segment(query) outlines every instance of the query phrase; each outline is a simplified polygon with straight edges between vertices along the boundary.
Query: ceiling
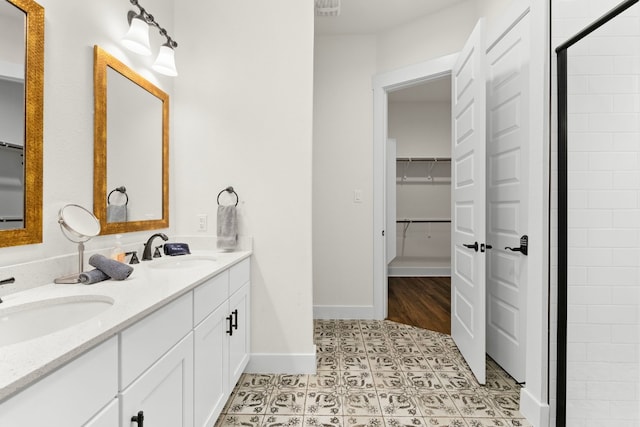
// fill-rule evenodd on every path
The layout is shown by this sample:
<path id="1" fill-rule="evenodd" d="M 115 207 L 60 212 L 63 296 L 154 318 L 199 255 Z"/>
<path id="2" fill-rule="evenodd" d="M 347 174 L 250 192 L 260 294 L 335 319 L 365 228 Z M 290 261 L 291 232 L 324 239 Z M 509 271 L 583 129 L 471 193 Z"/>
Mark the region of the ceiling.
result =
<path id="1" fill-rule="evenodd" d="M 321 35 L 354 34 L 374 34 L 385 31 L 447 8 L 468 0 L 341 0 L 340 15 L 335 17 L 315 17 L 315 33 Z"/>

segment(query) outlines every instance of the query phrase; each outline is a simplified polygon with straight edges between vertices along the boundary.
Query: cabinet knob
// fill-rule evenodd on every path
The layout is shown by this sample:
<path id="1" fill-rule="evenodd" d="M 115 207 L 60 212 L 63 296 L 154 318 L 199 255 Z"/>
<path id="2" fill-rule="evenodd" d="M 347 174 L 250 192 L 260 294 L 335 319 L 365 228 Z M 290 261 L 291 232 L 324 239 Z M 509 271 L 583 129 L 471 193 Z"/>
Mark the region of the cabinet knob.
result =
<path id="1" fill-rule="evenodd" d="M 144 417 L 143 411 L 139 411 L 137 415 L 133 416 L 132 415 L 131 421 L 137 423 L 138 427 L 143 427 Z"/>

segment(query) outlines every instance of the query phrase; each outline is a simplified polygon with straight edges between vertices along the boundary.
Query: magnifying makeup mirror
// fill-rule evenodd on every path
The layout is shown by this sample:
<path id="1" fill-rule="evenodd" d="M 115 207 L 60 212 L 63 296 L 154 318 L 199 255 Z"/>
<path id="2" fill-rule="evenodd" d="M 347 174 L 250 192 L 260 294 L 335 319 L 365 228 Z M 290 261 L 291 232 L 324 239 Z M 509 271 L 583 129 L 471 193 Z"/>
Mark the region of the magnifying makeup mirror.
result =
<path id="1" fill-rule="evenodd" d="M 96 236 L 100 233 L 100 224 L 98 219 L 88 210 L 76 204 L 70 204 L 65 206 L 59 211 L 58 222 L 60 225 L 63 235 L 70 241 L 78 244 L 78 273 L 73 274 L 55 279 L 53 283 L 62 284 L 67 284 L 80 283 L 79 275 L 83 272 L 84 264 L 84 243 Z"/>

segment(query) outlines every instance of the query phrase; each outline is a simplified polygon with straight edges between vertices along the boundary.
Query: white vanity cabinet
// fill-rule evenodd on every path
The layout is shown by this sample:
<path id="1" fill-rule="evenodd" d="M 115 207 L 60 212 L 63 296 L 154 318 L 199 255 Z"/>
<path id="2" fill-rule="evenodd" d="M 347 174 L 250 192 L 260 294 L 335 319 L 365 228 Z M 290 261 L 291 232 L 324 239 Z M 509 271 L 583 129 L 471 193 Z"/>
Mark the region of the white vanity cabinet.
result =
<path id="1" fill-rule="evenodd" d="M 30 387 L 0 404 L 0 426 L 23 427 L 43 426 L 56 427 L 83 426 L 88 423 L 93 426 L 118 425 L 109 422 L 113 413 L 102 409 L 110 406 L 117 402 L 118 354 L 117 336 L 112 338 L 77 358 Z"/>
<path id="2" fill-rule="evenodd" d="M 143 425 L 157 427 L 210 427 L 214 425 L 233 388 L 249 361 L 250 325 L 250 259 L 246 258 L 160 308 L 148 308 L 148 315 L 29 387 L 0 404 L 0 426 L 23 427 L 43 426 L 52 427 L 137 427 Z M 144 423 L 138 422 L 141 415 Z"/>
<path id="3" fill-rule="evenodd" d="M 250 261 L 246 259 L 224 272 L 194 290 L 194 337 L 195 343 L 194 358 L 195 362 L 194 371 L 195 400 L 194 409 L 195 427 L 209 427 L 214 425 L 238 379 L 249 361 L 249 341 L 250 301 L 249 297 Z"/>

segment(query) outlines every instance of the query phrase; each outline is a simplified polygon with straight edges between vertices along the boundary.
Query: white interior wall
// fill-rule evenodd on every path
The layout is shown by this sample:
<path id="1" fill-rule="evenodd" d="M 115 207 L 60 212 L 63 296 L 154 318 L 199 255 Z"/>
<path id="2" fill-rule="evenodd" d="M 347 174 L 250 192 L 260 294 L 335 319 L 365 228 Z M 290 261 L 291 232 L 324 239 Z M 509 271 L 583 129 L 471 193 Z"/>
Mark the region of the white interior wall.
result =
<path id="1" fill-rule="evenodd" d="M 0 248 L 0 267 L 11 266 L 23 263 L 34 262 L 77 253 L 77 247 L 63 236 L 57 223 L 57 215 L 60 208 L 68 203 L 75 203 L 93 209 L 93 45 L 98 44 L 149 80 L 171 95 L 173 91 L 173 79 L 156 75 L 150 69 L 154 57 L 143 57 L 123 50 L 119 41 L 128 29 L 126 14 L 130 6 L 127 2 L 120 4 L 107 0 L 97 0 L 89 2 L 63 2 L 48 0 L 38 0 L 45 9 L 44 126 L 43 175 L 43 243 L 23 246 Z M 168 30 L 173 34 L 173 0 L 147 0 L 145 5 Z M 98 236 L 86 244 L 88 251 L 113 246 L 115 236 Z M 50 281 L 57 277 L 55 271 L 39 271 L 35 265 L 30 280 L 43 280 Z M 123 238 L 123 242 L 141 242 L 150 232 L 139 233 L 127 233 Z M 152 48 L 156 49 L 162 38 L 151 35 Z"/>
<path id="2" fill-rule="evenodd" d="M 388 119 L 388 129 L 389 137 L 397 139 L 397 157 L 451 157 L 451 102 L 389 102 Z"/>
<path id="3" fill-rule="evenodd" d="M 316 38 L 315 45 L 313 180 L 314 229 L 314 305 L 371 306 L 373 297 L 371 292 L 372 274 L 371 250 L 366 249 L 372 247 L 372 150 L 371 146 L 373 125 L 371 112 L 372 94 L 369 76 L 375 74 L 376 40 L 374 36 L 329 36 Z M 354 190 L 362 190 L 362 202 L 355 203 Z"/>
<path id="4" fill-rule="evenodd" d="M 601 426 L 636 425 L 640 419 L 638 404 L 638 372 L 640 364 L 639 294 L 637 280 L 637 206 L 638 135 L 640 131 L 638 78 L 640 74 L 639 9 L 637 5 L 631 10 L 569 49 L 569 69 L 570 157 L 569 184 L 571 191 L 569 201 L 569 297 L 567 411 L 568 425 Z M 552 0 L 552 31 L 554 47 L 560 44 L 619 3 L 618 1 Z M 556 245 L 552 249 L 552 320 L 550 341 L 552 350 L 551 389 L 552 417 L 555 424 L 556 393 L 557 263 Z M 553 200 L 553 224 L 557 230 L 557 203 Z M 557 129 L 555 125 L 552 133 L 555 145 Z M 557 81 L 555 71 L 553 75 L 554 94 Z M 553 117 L 557 117 L 554 101 Z M 555 54 L 551 60 L 555 67 Z"/>
<path id="5" fill-rule="evenodd" d="M 478 19 L 478 4 L 476 0 L 467 0 L 441 11 L 416 20 L 378 35 L 377 58 L 377 73 L 383 72 L 435 58 L 458 52 L 463 45 Z"/>
<path id="6" fill-rule="evenodd" d="M 311 292 L 311 153 L 313 18 L 312 3 L 289 1 L 279 7 L 267 3 L 257 14 L 256 5 L 236 2 L 191 2 L 187 5 L 170 0 L 147 0 L 144 5 L 180 44 L 175 55 L 180 76 L 173 78 L 156 75 L 149 69 L 155 57 L 142 57 L 124 50 L 119 43 L 128 28 L 126 15 L 131 6 L 127 2 L 120 5 L 104 0 L 77 3 L 40 0 L 45 9 L 44 179 L 43 244 L 0 248 L 0 268 L 70 255 L 71 265 L 77 247 L 64 238 L 56 222 L 58 209 L 69 202 L 91 208 L 93 203 L 93 45 L 98 44 L 170 95 L 170 228 L 164 231 L 170 236 L 194 233 L 196 214 L 209 214 L 209 235 L 215 234 L 215 198 L 220 189 L 234 184 L 241 198 L 241 234 L 254 236 L 253 291 L 253 350 L 267 354 L 310 355 L 314 367 Z M 114 246 L 114 236 L 100 236 L 87 243 L 87 251 Z M 123 244 L 144 241 L 153 231 L 124 234 Z M 30 280 L 50 281 L 58 275 L 57 271 L 33 271 Z M 152 50 L 156 51 L 162 39 L 151 31 Z M 173 86 L 181 88 L 179 97 Z"/>
<path id="7" fill-rule="evenodd" d="M 175 156 L 171 168 L 175 186 L 177 210 L 174 223 L 181 234 L 196 233 L 197 214 L 208 215 L 209 235 L 215 234 L 216 195 L 231 184 L 240 198 L 240 234 L 253 237 L 254 249 L 252 264 L 252 359 L 249 370 L 260 370 L 256 363 L 274 356 L 299 356 L 312 364 L 300 369 L 315 370 L 312 316 L 311 206 L 313 59 L 313 3 L 288 0 L 279 2 L 215 1 L 176 2 L 176 37 L 183 49 L 176 52 L 179 70 L 174 98 L 175 142 L 172 146 Z M 298 368 L 293 360 L 284 370 L 291 372 Z"/>

